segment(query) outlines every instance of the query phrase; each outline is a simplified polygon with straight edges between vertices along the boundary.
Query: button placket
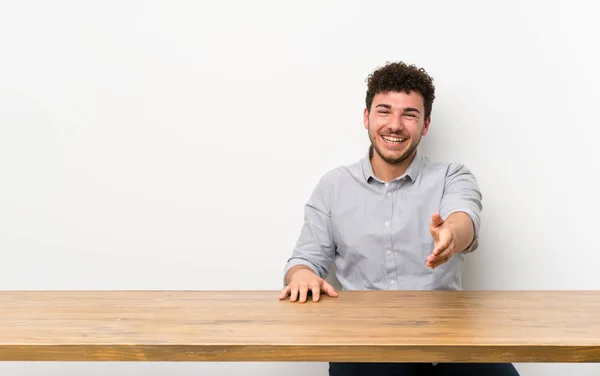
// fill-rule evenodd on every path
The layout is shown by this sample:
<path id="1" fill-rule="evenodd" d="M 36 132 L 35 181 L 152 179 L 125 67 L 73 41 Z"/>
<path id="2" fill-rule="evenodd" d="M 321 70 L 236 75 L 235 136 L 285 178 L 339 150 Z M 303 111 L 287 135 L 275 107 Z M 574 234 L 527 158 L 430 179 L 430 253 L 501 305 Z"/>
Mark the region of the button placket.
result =
<path id="1" fill-rule="evenodd" d="M 385 196 L 389 198 L 392 197 L 392 192 L 390 187 L 390 183 L 386 182 L 385 185 L 386 189 L 385 192 Z M 387 229 L 388 228 L 390 227 L 391 219 L 391 215 L 388 221 L 387 219 L 384 223 Z M 388 205 L 390 204 L 385 204 Z"/>
<path id="2" fill-rule="evenodd" d="M 392 229 L 393 207 L 392 202 L 394 195 L 393 189 L 397 186 L 393 183 L 386 182 L 384 191 L 383 192 L 383 201 L 381 204 L 385 207 L 384 211 L 386 215 L 384 219 L 383 237 L 384 241 L 383 248 L 387 272 L 388 289 L 393 290 L 397 289 L 396 272 L 397 267 L 392 250 L 393 247 L 391 242 L 392 234 Z"/>

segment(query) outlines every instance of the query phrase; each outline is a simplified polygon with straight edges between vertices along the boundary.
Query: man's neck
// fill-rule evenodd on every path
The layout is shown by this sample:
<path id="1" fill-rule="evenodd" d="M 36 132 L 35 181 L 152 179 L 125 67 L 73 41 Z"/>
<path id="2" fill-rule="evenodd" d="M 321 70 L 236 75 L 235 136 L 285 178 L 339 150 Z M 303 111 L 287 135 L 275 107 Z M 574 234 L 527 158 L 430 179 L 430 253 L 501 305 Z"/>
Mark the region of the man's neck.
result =
<path id="1" fill-rule="evenodd" d="M 371 163 L 373 171 L 376 177 L 385 182 L 390 182 L 395 179 L 403 175 L 407 170 L 411 163 L 414 159 L 416 154 L 416 150 L 407 158 L 403 161 L 397 164 L 391 164 L 382 159 L 377 152 L 374 152 L 371 158 Z"/>

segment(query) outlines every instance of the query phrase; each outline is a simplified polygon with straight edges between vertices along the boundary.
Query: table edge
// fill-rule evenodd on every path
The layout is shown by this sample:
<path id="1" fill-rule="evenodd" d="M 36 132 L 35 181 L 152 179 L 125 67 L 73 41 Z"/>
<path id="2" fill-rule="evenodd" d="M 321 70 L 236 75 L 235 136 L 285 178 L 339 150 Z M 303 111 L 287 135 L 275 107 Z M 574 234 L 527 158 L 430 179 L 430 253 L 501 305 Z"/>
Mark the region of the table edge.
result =
<path id="1" fill-rule="evenodd" d="M 281 361 L 348 362 L 354 361 L 367 362 L 488 362 L 496 363 L 505 362 L 600 362 L 600 345 L 544 345 L 540 346 L 506 345 L 490 345 L 486 346 L 470 345 L 418 345 L 414 346 L 382 345 L 214 345 L 183 345 L 179 344 L 151 345 L 144 344 L 118 345 L 105 344 L 99 345 L 49 345 L 0 345 L 0 361 L 192 361 L 196 362 L 203 361 L 219 362 L 226 361 L 242 361 L 246 362 L 263 361 L 277 362 Z"/>

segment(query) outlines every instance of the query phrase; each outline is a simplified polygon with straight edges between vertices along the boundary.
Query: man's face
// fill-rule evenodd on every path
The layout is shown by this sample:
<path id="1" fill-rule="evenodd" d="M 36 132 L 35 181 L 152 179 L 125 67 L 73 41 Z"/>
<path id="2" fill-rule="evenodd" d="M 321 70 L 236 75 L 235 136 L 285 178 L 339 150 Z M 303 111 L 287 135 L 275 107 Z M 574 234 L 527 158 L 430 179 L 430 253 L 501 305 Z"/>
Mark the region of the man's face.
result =
<path id="1" fill-rule="evenodd" d="M 366 108 L 364 114 L 364 125 L 368 132 L 371 143 L 376 153 L 386 162 L 392 164 L 400 163 L 413 155 L 419 143 L 422 136 L 426 135 L 429 127 L 430 118 L 425 119 L 424 108 L 424 101 L 421 94 L 413 91 L 409 94 L 402 92 L 377 93 L 372 102 L 370 113 Z"/>

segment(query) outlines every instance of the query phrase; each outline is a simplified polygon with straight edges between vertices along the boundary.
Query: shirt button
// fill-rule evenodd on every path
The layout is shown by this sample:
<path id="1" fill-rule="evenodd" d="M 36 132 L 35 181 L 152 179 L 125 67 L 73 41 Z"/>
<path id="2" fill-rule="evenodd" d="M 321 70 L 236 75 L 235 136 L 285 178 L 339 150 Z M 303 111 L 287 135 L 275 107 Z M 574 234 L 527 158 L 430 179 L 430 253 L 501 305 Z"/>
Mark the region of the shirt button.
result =
<path id="1" fill-rule="evenodd" d="M 388 254 L 386 255 L 391 255 L 391 251 L 389 250 L 388 249 L 386 253 Z"/>
<path id="2" fill-rule="evenodd" d="M 393 280 L 390 281 L 391 284 L 395 284 L 395 281 Z"/>
<path id="3" fill-rule="evenodd" d="M 389 226 L 389 221 L 386 221 L 385 224 L 387 226 Z"/>
<path id="4" fill-rule="evenodd" d="M 389 185 L 389 183 L 385 183 L 385 187 L 388 187 Z"/>
<path id="5" fill-rule="evenodd" d="M 391 195 L 390 191 L 389 193 L 388 191 L 387 196 L 390 197 Z"/>

